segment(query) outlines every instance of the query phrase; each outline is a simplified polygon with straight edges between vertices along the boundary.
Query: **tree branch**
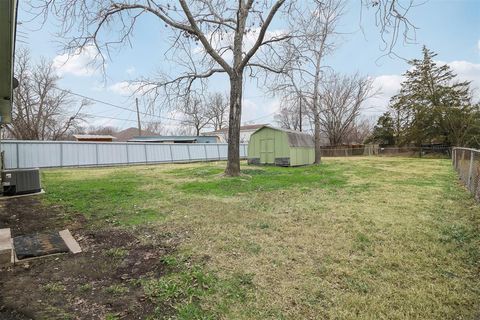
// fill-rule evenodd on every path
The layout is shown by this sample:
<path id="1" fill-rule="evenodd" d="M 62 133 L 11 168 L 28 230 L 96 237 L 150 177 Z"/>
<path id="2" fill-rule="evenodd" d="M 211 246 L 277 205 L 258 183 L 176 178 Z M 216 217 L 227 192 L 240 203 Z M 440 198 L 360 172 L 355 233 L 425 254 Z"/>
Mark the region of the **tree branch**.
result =
<path id="1" fill-rule="evenodd" d="M 240 65 L 239 68 L 241 71 L 249 62 L 249 61 L 253 56 L 262 44 L 264 42 L 264 38 L 270 24 L 273 19 L 273 18 L 282 5 L 284 4 L 285 0 L 279 0 L 274 4 L 261 28 L 259 35 L 254 45 L 248 52 L 245 56 Z"/>

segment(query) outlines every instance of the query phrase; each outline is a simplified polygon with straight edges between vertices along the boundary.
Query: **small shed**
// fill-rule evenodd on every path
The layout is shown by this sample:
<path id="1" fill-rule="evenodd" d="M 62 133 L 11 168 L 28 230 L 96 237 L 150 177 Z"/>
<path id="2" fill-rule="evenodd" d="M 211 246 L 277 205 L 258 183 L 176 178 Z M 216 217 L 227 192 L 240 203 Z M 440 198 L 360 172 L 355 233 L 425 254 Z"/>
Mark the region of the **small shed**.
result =
<path id="1" fill-rule="evenodd" d="M 264 126 L 252 134 L 248 146 L 248 164 L 270 164 L 280 166 L 295 166 L 308 165 L 314 163 L 315 156 L 314 149 L 314 140 L 310 135 L 297 131 L 278 128 L 270 126 Z"/>

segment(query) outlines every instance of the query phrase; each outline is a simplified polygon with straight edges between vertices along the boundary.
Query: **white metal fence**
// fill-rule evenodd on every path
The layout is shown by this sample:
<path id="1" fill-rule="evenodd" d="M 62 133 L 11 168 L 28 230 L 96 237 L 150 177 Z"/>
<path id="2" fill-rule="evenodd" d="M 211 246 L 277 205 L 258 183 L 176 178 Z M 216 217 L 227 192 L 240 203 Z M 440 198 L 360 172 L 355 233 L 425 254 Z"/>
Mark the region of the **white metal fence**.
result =
<path id="1" fill-rule="evenodd" d="M 40 141 L 30 141 L 9 140 L 1 142 L 0 150 L 4 152 L 5 169 L 10 169 L 89 166 L 106 166 L 136 164 L 143 164 L 179 162 L 226 160 L 228 144 L 213 144 L 209 143 L 203 144 L 196 143 L 190 144 L 129 143 L 101 142 Z M 247 144 L 240 144 L 240 158 L 247 158 Z"/>
<path id="2" fill-rule="evenodd" d="M 459 175 L 459 177 L 462 182 L 475 197 L 476 199 L 480 201 L 480 150 L 471 149 L 467 148 L 453 148 L 452 153 L 452 157 L 453 165 Z"/>

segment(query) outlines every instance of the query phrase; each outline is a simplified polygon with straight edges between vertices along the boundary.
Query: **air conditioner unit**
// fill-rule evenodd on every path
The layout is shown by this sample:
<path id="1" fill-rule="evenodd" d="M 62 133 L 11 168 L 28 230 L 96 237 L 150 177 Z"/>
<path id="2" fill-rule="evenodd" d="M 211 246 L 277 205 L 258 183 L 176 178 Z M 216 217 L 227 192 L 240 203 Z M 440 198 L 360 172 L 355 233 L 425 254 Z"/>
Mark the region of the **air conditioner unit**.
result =
<path id="1" fill-rule="evenodd" d="M 39 169 L 19 169 L 15 170 L 4 170 L 2 173 L 2 179 L 3 195 L 10 196 L 24 194 L 35 193 L 41 191 Z"/>

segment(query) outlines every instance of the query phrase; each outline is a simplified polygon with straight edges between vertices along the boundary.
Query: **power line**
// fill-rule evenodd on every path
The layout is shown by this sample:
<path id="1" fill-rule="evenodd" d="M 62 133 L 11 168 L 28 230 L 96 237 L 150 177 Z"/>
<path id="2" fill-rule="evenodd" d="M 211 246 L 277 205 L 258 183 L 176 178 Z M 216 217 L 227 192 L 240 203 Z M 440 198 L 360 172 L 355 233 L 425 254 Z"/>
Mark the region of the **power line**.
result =
<path id="1" fill-rule="evenodd" d="M 91 116 L 97 118 L 101 118 L 113 120 L 124 121 L 133 122 L 137 123 L 137 120 L 121 118 L 116 117 L 104 116 L 88 113 L 82 113 L 86 115 L 87 116 Z M 154 121 L 152 121 L 142 120 L 143 123 L 154 123 Z"/>
<path id="2" fill-rule="evenodd" d="M 253 122 L 261 119 L 266 118 L 277 113 L 279 111 L 276 111 L 272 112 L 266 115 L 247 121 L 249 122 Z"/>
<path id="3" fill-rule="evenodd" d="M 73 91 L 56 87 L 59 90 L 86 99 L 99 103 L 113 107 L 127 111 L 134 113 L 137 113 L 137 111 L 108 102 L 94 98 L 81 94 L 73 92 Z M 144 115 L 161 119 L 174 121 L 181 122 L 182 122 L 182 120 L 166 117 L 161 116 L 149 113 L 142 112 L 138 112 L 143 115 Z"/>

